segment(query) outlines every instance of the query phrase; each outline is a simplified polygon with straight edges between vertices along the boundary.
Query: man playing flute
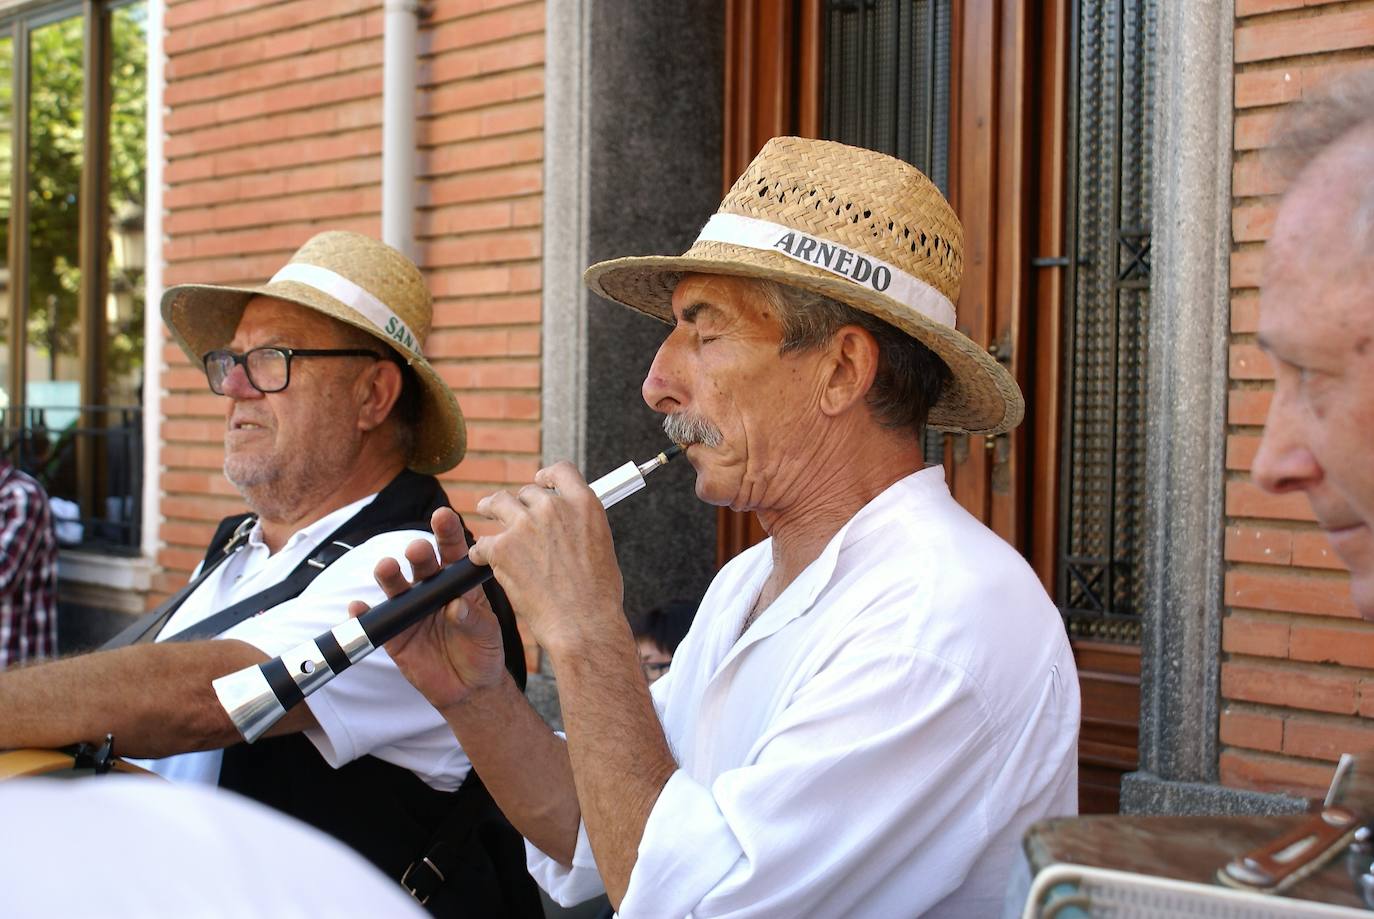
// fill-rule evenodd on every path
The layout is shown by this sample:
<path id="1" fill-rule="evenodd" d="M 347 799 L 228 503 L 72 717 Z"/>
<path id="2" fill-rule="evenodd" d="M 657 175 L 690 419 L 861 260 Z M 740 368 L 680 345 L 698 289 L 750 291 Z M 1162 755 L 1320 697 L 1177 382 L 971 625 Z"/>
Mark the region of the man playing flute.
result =
<path id="1" fill-rule="evenodd" d="M 765 146 L 684 256 L 617 259 L 588 269 L 592 290 L 672 325 L 643 383 L 643 396 L 696 469 L 696 493 L 704 502 L 756 513 L 770 537 L 732 561 L 715 578 L 668 674 L 648 689 L 622 607 L 622 585 L 604 511 L 577 471 L 564 462 L 543 470 L 520 492 L 489 495 L 477 507 L 502 527 L 471 548 L 473 562 L 490 565 L 557 675 L 566 740 L 547 729 L 503 669 L 501 632 L 481 597 L 469 594 L 388 645 L 401 670 L 444 716 L 507 816 L 527 838 L 531 871 L 559 902 L 574 903 L 605 890 L 622 916 L 985 916 L 999 913 L 1022 832 L 1034 820 L 1076 811 L 1078 688 L 1073 659 L 1056 609 L 1023 558 L 952 500 L 941 468 L 923 463 L 923 428 L 994 436 L 1013 428 L 1023 416 L 1022 396 L 1008 372 L 955 327 L 962 258 L 959 221 L 931 181 L 903 161 L 831 142 L 777 137 Z M 442 510 L 432 519 L 440 557 L 426 540 L 410 544 L 405 555 L 419 578 L 468 552 L 455 516 Z M 378 565 L 378 582 L 393 596 L 410 584 L 394 560 Z"/>

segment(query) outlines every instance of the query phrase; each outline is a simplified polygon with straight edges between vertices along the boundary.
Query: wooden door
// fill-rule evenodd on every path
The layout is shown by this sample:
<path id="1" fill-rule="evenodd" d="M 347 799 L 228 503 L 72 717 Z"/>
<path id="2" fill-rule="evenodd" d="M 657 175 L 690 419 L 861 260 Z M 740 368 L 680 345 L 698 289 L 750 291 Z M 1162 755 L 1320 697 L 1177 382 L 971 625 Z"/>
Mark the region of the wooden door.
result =
<path id="1" fill-rule="evenodd" d="M 1085 813 L 1116 811 L 1121 773 L 1135 769 L 1139 698 L 1138 632 L 1130 634 L 1131 614 L 1104 613 L 1103 627 L 1078 628 L 1083 615 L 1074 529 L 1082 515 L 1075 503 L 1079 398 L 1073 388 L 1083 347 L 1072 348 L 1076 310 L 1097 294 L 1082 278 L 1106 260 L 1117 270 L 1124 260 L 1113 235 L 1108 246 L 1079 232 L 1081 187 L 1085 181 L 1078 120 L 1086 109 L 1080 91 L 1129 35 L 1129 16 L 1143 11 L 1150 0 L 1122 0 L 1088 7 L 1071 0 L 727 0 L 726 136 L 723 183 L 727 188 L 768 137 L 784 133 L 829 137 L 899 155 L 923 168 L 944 190 L 964 224 L 965 274 L 957 309 L 959 328 L 1009 367 L 1027 397 L 1027 420 L 1008 436 L 928 436 L 927 456 L 944 464 L 953 494 L 963 505 L 1026 555 L 1069 621 L 1085 704 L 1080 744 L 1081 808 Z M 848 102 L 836 84 L 857 78 L 860 106 L 887 105 L 919 77 L 914 66 L 883 50 L 882 41 L 906 42 L 925 35 L 926 110 L 932 120 L 923 152 L 859 118 L 836 115 Z M 718 545 L 720 563 L 765 536 L 753 516 L 721 511 Z M 846 78 L 846 54 L 877 54 L 881 64 Z M 1118 138 L 1100 140 L 1119 154 L 1126 121 L 1117 121 Z M 882 80 L 902 82 L 894 97 L 873 88 Z M 1081 48 L 1088 40 L 1119 42 L 1114 48 Z M 1135 76 L 1119 71 L 1116 80 L 1141 79 L 1138 49 Z M 931 89 L 933 76 L 943 78 L 946 97 Z M 1085 22 L 1097 38 L 1081 34 Z"/>

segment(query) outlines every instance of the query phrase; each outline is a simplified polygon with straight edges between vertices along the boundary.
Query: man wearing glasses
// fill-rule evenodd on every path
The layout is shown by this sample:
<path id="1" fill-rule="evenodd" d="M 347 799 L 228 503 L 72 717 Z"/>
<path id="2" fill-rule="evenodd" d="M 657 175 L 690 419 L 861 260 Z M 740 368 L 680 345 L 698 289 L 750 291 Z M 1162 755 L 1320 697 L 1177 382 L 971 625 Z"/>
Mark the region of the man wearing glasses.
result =
<path id="1" fill-rule="evenodd" d="M 313 238 L 262 288 L 179 285 L 163 298 L 163 315 L 179 345 L 204 369 L 211 391 L 225 397 L 224 473 L 253 513 L 224 519 L 188 587 L 95 653 L 0 674 L 0 748 L 97 744 L 112 734 L 116 753 L 149 758 L 144 765 L 168 778 L 226 786 L 304 819 L 355 847 L 437 912 L 452 915 L 538 915 L 538 898 L 524 869 L 523 845 L 496 810 L 445 722 L 406 681 L 386 654 L 371 655 L 295 710 L 264 741 L 244 745 L 211 689 L 212 679 L 270 659 L 342 621 L 348 601 L 361 593 L 383 599 L 370 574 L 376 563 L 429 534 L 429 515 L 449 502 L 434 475 L 456 466 L 465 451 L 465 427 L 456 400 L 420 351 L 430 329 L 432 303 L 418 268 L 394 249 L 355 233 L 327 232 Z M 523 656 L 508 603 L 495 585 L 488 597 L 502 614 L 509 671 L 523 685 Z"/>

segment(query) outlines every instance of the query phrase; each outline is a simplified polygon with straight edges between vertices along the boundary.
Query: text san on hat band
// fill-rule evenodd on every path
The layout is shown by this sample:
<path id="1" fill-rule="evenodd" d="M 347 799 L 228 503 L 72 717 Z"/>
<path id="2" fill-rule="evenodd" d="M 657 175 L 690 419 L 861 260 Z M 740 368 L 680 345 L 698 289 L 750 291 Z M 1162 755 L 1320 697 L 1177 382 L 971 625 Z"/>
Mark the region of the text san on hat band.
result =
<path id="1" fill-rule="evenodd" d="M 931 320 L 947 327 L 954 327 L 956 315 L 953 303 L 937 289 L 900 268 L 870 254 L 866 255 L 842 245 L 781 224 L 736 214 L 718 213 L 709 218 L 696 240 L 730 243 L 764 251 L 776 251 L 797 260 L 825 270 L 895 299 Z"/>

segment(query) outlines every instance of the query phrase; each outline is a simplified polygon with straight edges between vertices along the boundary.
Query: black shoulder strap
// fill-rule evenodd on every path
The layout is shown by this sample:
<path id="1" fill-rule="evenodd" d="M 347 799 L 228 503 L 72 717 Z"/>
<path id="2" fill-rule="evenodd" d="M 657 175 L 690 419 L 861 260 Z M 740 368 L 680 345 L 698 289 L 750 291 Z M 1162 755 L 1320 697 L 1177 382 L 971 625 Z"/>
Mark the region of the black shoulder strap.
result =
<path id="1" fill-rule="evenodd" d="M 428 517 L 435 505 L 436 496 L 446 504 L 447 499 L 436 479 L 405 470 L 401 473 L 371 501 L 326 537 L 314 551 L 279 582 L 224 609 L 167 639 L 171 641 L 194 641 L 215 637 L 243 621 L 300 595 L 321 572 L 355 546 L 380 533 L 398 530 L 429 530 Z M 208 555 L 214 555 L 213 545 Z"/>
<path id="2" fill-rule="evenodd" d="M 155 638 L 173 614 L 213 571 L 244 543 L 254 518 L 250 515 L 238 515 L 221 521 L 211 542 L 211 546 L 196 576 L 169 598 L 153 610 L 142 616 L 101 645 L 99 650 L 110 650 L 145 641 L 150 641 Z"/>
<path id="3" fill-rule="evenodd" d="M 437 508 L 451 506 L 442 486 L 434 477 L 404 470 L 366 506 L 332 533 L 282 581 L 213 615 L 168 639 L 172 641 L 204 640 L 219 635 L 248 618 L 296 597 L 324 570 L 353 548 L 380 533 L 401 530 L 430 531 L 430 518 Z M 527 680 L 523 646 L 509 601 L 494 579 L 484 584 L 484 592 L 501 626 L 507 668 L 523 691 Z M 211 557 L 216 563 L 227 556 L 227 549 L 216 556 L 217 542 L 230 542 L 222 534 L 247 530 L 244 517 L 222 521 L 211 546 L 201 576 L 207 575 Z M 463 532 L 468 545 L 473 544 L 473 536 L 463 521 Z M 183 592 L 187 594 L 201 582 L 199 578 Z M 149 627 L 152 637 L 159 632 Z"/>

